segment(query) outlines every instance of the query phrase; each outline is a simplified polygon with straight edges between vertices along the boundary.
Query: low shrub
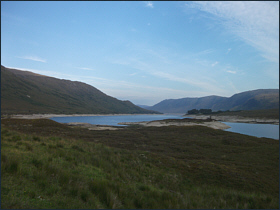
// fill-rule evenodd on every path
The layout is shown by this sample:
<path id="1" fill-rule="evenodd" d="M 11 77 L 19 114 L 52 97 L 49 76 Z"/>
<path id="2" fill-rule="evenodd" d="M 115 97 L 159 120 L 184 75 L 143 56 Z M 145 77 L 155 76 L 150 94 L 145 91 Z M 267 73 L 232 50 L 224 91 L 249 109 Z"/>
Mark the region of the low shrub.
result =
<path id="1" fill-rule="evenodd" d="M 89 192 L 85 190 L 82 191 L 80 196 L 83 201 L 86 202 L 88 201 L 89 197 Z"/>
<path id="2" fill-rule="evenodd" d="M 58 148 L 63 148 L 64 147 L 63 144 L 59 143 L 57 143 L 56 146 Z"/>
<path id="3" fill-rule="evenodd" d="M 25 143 L 26 150 L 29 151 L 33 151 L 33 147 L 28 143 Z"/>
<path id="4" fill-rule="evenodd" d="M 8 156 L 4 154 L 1 154 L 1 172 L 4 173 L 6 172 L 11 173 L 17 173 L 19 169 L 19 166 L 20 162 L 18 157 L 14 156 Z"/>
<path id="5" fill-rule="evenodd" d="M 12 136 L 12 139 L 11 140 L 15 142 L 16 142 L 21 140 L 21 136 L 17 135 Z"/>
<path id="6" fill-rule="evenodd" d="M 56 145 L 50 144 L 47 146 L 51 149 L 56 149 L 57 148 Z"/>
<path id="7" fill-rule="evenodd" d="M 78 151 L 83 152 L 84 152 L 84 149 L 83 149 L 76 145 L 72 145 L 72 147 L 71 148 Z"/>
<path id="8" fill-rule="evenodd" d="M 40 142 L 41 140 L 41 138 L 37 136 L 33 136 L 32 140 L 33 139 L 35 141 L 36 141 Z"/>
<path id="9" fill-rule="evenodd" d="M 39 158 L 33 157 L 31 161 L 32 164 L 37 168 L 42 168 L 43 162 L 40 160 L 37 159 Z"/>

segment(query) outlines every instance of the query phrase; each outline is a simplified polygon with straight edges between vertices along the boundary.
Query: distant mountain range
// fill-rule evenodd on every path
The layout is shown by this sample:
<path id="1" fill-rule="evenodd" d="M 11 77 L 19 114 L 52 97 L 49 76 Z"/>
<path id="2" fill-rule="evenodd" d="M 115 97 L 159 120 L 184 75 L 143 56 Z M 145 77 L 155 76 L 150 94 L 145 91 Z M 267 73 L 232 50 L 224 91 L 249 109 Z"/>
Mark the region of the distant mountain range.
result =
<path id="1" fill-rule="evenodd" d="M 236 94 L 230 97 L 210 96 L 195 98 L 170 99 L 164 100 L 158 103 L 153 106 L 147 107 L 149 106 L 143 106 L 148 109 L 164 113 L 187 113 L 188 110 L 197 109 L 212 109 L 212 111 L 217 111 L 219 110 L 224 111 L 229 110 L 233 111 L 238 110 L 250 110 L 273 109 L 279 109 L 279 89 L 261 89 L 257 90 L 248 91 Z"/>
<path id="2" fill-rule="evenodd" d="M 32 114 L 36 113 L 69 114 L 148 114 L 157 113 L 159 112 L 144 109 L 139 107 L 128 101 L 122 101 L 107 95 L 94 87 L 81 82 L 59 79 L 41 75 L 30 72 L 7 68 L 1 65 L 1 114 Z"/>

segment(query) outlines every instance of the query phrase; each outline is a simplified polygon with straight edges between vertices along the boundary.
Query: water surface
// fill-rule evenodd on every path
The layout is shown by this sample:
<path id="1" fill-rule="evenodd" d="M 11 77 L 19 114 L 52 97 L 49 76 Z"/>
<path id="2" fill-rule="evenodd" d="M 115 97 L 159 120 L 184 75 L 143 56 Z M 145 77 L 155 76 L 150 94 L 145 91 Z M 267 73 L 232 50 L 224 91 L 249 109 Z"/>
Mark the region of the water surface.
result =
<path id="1" fill-rule="evenodd" d="M 267 124 L 259 124 L 241 123 L 223 122 L 225 124 L 231 127 L 231 128 L 224 130 L 229 131 L 244 134 L 259 137 L 263 137 L 275 139 L 279 140 L 279 125 Z"/>
<path id="2" fill-rule="evenodd" d="M 135 122 L 148 121 L 168 119 L 183 119 L 182 115 L 167 115 L 164 114 L 160 115 L 117 115 L 95 116 L 82 116 L 54 117 L 50 119 L 60 123 L 78 122 L 87 123 L 98 125 L 124 126 L 126 125 L 120 125 L 117 123 L 124 122 Z M 240 123 L 222 122 L 232 127 L 224 130 L 227 131 L 234 132 L 253 136 L 258 137 L 263 137 L 275 139 L 279 140 L 279 125 L 265 124 L 258 124 Z"/>
<path id="3" fill-rule="evenodd" d="M 180 115 L 108 115 L 104 116 L 81 116 L 61 117 L 56 117 L 50 118 L 53 120 L 60 123 L 79 122 L 88 123 L 98 125 L 102 125 L 121 126 L 125 126 L 123 125 L 118 125 L 118 123 L 123 122 L 132 122 L 151 121 L 155 120 L 172 119 L 181 119 L 185 118 Z"/>

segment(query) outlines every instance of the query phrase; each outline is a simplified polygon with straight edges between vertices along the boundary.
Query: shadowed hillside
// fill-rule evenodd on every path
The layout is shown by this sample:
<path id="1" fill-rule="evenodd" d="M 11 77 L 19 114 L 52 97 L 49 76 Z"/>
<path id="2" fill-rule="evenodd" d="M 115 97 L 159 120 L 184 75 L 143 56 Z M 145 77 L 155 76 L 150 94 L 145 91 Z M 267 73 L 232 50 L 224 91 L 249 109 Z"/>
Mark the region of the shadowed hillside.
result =
<path id="1" fill-rule="evenodd" d="M 256 90 L 248 91 L 236 94 L 228 98 L 227 97 L 213 96 L 209 96 L 198 98 L 190 98 L 174 99 L 170 99 L 164 100 L 155 105 L 150 107 L 145 107 L 149 109 L 165 113 L 185 113 L 189 110 L 196 109 L 211 109 L 214 111 L 223 110 L 221 111 L 229 110 L 233 111 L 238 110 L 252 110 L 275 109 L 279 109 L 279 89 L 260 89 Z"/>
<path id="2" fill-rule="evenodd" d="M 1 66 L 1 110 L 2 114 L 25 114 L 42 113 L 65 114 L 141 114 L 148 113 L 146 114 L 156 113 L 156 112 L 143 109 L 135 105 L 129 101 L 121 101 L 107 95 L 95 88 L 87 84 L 77 81 L 63 80 L 41 75 L 26 71 L 22 71 L 14 69 L 11 69 Z"/>

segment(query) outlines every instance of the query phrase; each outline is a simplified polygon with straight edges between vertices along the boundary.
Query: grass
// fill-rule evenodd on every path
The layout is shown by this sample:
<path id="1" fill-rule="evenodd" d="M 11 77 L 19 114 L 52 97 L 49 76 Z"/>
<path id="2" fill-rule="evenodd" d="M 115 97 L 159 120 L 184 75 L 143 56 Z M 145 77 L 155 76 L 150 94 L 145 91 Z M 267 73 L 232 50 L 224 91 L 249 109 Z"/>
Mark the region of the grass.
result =
<path id="1" fill-rule="evenodd" d="M 270 139 L 252 137 L 198 126 L 192 127 L 134 127 L 113 131 L 90 131 L 86 129 L 69 127 L 49 120 L 20 120 L 6 119 L 1 121 L 1 191 L 2 209 L 17 208 L 38 209 L 69 208 L 89 209 L 96 208 L 155 208 L 159 209 L 172 208 L 194 209 L 199 208 L 247 209 L 254 208 L 279 209 L 279 148 L 278 141 Z"/>

